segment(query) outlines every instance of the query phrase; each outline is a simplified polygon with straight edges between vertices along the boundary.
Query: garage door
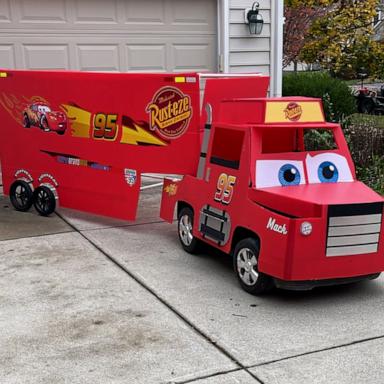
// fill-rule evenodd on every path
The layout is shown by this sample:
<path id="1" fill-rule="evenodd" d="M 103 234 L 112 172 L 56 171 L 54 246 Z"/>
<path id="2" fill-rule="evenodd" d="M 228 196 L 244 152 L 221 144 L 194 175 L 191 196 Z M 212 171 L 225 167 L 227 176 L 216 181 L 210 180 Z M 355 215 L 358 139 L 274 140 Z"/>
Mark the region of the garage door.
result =
<path id="1" fill-rule="evenodd" d="M 96 70 L 103 71 L 217 71 L 217 0 L 211 0 L 33 0 L 0 0 L 0 67 L 7 68 Z"/>

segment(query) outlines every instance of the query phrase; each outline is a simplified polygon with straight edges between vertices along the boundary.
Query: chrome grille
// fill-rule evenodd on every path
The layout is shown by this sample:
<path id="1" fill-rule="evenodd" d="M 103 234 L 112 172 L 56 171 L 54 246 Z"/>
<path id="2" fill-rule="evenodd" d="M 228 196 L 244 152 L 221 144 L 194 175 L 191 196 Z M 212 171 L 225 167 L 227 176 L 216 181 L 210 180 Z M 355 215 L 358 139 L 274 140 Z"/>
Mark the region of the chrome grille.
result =
<path id="1" fill-rule="evenodd" d="M 368 204 L 357 204 L 330 206 L 328 209 L 328 227 L 326 251 L 326 256 L 330 257 L 373 253 L 377 252 L 379 242 L 381 227 L 383 208 L 383 203 L 372 203 Z"/>

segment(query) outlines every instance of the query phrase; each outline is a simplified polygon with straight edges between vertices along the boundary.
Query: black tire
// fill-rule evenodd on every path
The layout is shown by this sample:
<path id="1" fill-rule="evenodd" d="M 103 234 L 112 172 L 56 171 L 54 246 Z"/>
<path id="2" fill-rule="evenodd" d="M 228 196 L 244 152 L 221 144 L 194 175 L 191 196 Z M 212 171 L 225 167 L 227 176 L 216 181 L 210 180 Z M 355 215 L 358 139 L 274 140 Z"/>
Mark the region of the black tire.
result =
<path id="1" fill-rule="evenodd" d="M 253 238 L 245 238 L 237 243 L 233 253 L 233 262 L 235 273 L 242 288 L 249 293 L 256 295 L 265 293 L 269 291 L 274 287 L 274 283 L 271 277 L 260 272 L 258 270 L 259 244 L 257 240 Z"/>
<path id="2" fill-rule="evenodd" d="M 44 130 L 45 131 L 46 131 L 50 130 L 48 123 L 47 118 L 43 115 L 40 120 L 40 128 Z"/>
<path id="3" fill-rule="evenodd" d="M 375 105 L 372 99 L 368 98 L 364 98 L 366 99 L 361 100 L 359 107 L 361 113 L 366 114 L 370 114 L 374 111 Z"/>
<path id="4" fill-rule="evenodd" d="M 191 254 L 195 254 L 199 249 L 200 241 L 194 237 L 192 233 L 193 229 L 194 215 L 192 210 L 188 206 L 181 209 L 178 215 L 178 234 L 180 242 L 184 250 Z"/>
<path id="5" fill-rule="evenodd" d="M 23 126 L 26 128 L 30 128 L 31 124 L 30 125 L 30 121 L 27 114 L 24 114 L 23 119 Z"/>
<path id="6" fill-rule="evenodd" d="M 51 189 L 46 186 L 40 186 L 33 192 L 33 204 L 36 210 L 39 214 L 43 216 L 47 216 L 51 214 L 55 211 L 56 205 L 56 199 L 54 194 Z"/>
<path id="7" fill-rule="evenodd" d="M 29 184 L 25 181 L 21 180 L 17 180 L 13 182 L 10 188 L 10 200 L 15 210 L 24 212 L 28 211 L 31 207 L 33 202 L 33 193 L 32 189 Z"/>
<path id="8" fill-rule="evenodd" d="M 62 135 L 64 135 L 65 131 L 57 131 L 56 130 L 57 134 Z"/>

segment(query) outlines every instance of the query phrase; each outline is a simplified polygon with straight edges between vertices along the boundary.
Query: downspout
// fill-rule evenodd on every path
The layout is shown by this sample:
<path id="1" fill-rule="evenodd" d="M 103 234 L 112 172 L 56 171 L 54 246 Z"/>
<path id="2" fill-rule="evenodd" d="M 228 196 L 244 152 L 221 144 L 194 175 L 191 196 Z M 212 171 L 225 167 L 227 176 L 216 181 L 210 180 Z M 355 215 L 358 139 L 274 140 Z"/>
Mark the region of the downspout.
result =
<path id="1" fill-rule="evenodd" d="M 282 94 L 282 78 L 283 72 L 282 68 L 283 54 L 283 35 L 284 13 L 284 0 L 271 0 L 272 29 L 272 33 L 271 37 L 272 41 L 271 50 L 271 78 L 270 97 L 280 97 Z"/>
<path id="2" fill-rule="evenodd" d="M 230 9 L 229 0 L 218 0 L 218 46 L 219 58 L 218 67 L 218 71 L 224 73 L 229 73 L 229 13 Z"/>

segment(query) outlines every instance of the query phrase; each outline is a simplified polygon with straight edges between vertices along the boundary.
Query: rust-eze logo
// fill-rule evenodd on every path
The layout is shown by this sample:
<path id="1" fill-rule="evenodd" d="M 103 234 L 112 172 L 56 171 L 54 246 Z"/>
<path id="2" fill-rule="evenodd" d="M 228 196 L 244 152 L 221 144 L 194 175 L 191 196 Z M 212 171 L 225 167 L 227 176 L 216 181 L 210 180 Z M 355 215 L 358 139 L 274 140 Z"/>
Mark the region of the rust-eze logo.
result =
<path id="1" fill-rule="evenodd" d="M 184 134 L 188 127 L 192 114 L 191 100 L 189 96 L 182 93 L 179 89 L 172 87 L 163 87 L 156 93 L 151 102 L 146 108 L 146 112 L 149 113 L 149 121 L 150 129 L 157 132 L 163 139 L 173 139 L 178 138 Z"/>
<path id="2" fill-rule="evenodd" d="M 294 102 L 290 102 L 292 103 L 289 103 L 284 111 L 285 115 L 285 118 L 293 122 L 300 120 L 303 110 L 302 112 L 302 107 L 298 104 Z"/>

